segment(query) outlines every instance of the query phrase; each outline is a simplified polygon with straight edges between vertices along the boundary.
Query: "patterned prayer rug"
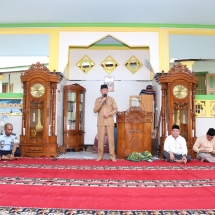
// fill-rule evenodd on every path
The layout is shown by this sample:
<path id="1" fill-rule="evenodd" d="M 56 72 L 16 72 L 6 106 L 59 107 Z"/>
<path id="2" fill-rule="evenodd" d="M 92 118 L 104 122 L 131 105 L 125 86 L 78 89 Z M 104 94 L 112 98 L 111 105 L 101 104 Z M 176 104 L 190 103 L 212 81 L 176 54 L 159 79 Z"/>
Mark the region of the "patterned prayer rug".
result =
<path id="1" fill-rule="evenodd" d="M 44 169 L 60 169 L 79 170 L 125 170 L 215 170 L 215 166 L 188 166 L 184 165 L 178 166 L 105 166 L 90 166 L 86 165 L 82 166 L 76 165 L 59 165 L 39 164 L 23 164 L 5 163 L 0 163 L 0 168 L 25 168 Z"/>
<path id="2" fill-rule="evenodd" d="M 209 163 L 203 163 L 198 161 L 194 161 L 184 165 L 173 163 L 168 163 L 160 161 L 151 163 L 143 162 L 138 163 L 120 160 L 116 162 L 106 160 L 99 162 L 91 160 L 64 159 L 55 161 L 51 159 L 41 158 L 37 159 L 30 158 L 28 159 L 24 158 L 17 161 L 0 162 L 0 215 L 11 215 L 15 214 L 26 215 L 79 215 L 104 215 L 108 214 L 117 215 L 191 215 L 215 215 L 215 203 L 214 199 L 215 193 L 215 166 Z"/>
<path id="3" fill-rule="evenodd" d="M 96 187 L 134 187 L 138 188 L 157 187 L 208 187 L 215 186 L 215 180 L 208 179 L 190 180 L 113 180 L 109 179 L 107 180 L 95 179 L 97 180 L 89 179 L 82 179 L 60 178 L 32 178 L 12 177 L 0 177 L 0 184 L 13 185 L 25 185 L 48 186 L 73 186 Z"/>
<path id="4" fill-rule="evenodd" d="M 1 207 L 0 205 L 0 215 L 16 215 L 20 214 L 21 215 L 211 215 L 215 214 L 215 209 L 209 210 L 96 210 L 76 209 L 59 209 L 39 208 L 26 208 L 6 207 Z"/>

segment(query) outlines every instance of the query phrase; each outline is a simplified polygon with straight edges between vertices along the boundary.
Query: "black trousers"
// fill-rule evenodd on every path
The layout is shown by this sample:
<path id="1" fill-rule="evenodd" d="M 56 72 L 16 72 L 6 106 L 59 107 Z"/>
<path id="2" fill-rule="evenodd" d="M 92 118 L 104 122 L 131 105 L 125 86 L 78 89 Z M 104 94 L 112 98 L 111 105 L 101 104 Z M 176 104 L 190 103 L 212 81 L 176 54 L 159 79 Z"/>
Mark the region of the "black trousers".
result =
<path id="1" fill-rule="evenodd" d="M 164 150 L 162 153 L 163 156 L 170 162 L 175 162 L 171 160 L 170 159 L 170 154 L 166 151 Z M 182 155 L 175 154 L 173 153 L 176 160 L 182 160 L 183 155 L 181 154 Z M 190 161 L 191 160 L 191 156 L 189 155 L 186 156 L 187 161 Z"/>
<path id="2" fill-rule="evenodd" d="M 4 156 L 2 155 L 7 155 L 12 153 L 12 150 L 0 150 L 0 157 Z M 15 157 L 20 157 L 21 153 L 21 150 L 18 148 L 17 148 L 14 154 Z"/>

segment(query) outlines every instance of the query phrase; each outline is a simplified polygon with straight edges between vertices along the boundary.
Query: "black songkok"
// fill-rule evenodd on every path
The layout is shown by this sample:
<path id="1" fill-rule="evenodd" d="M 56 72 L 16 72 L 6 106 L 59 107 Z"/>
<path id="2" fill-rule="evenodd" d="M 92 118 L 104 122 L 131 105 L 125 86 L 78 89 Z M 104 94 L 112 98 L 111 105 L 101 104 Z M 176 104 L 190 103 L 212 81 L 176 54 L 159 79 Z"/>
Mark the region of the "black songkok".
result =
<path id="1" fill-rule="evenodd" d="M 207 135 L 211 136 L 215 136 L 215 129 L 213 128 L 209 128 L 208 132 L 207 130 Z"/>
<path id="2" fill-rule="evenodd" d="M 104 85 L 101 85 L 101 89 L 106 89 L 104 88 L 108 89 L 108 87 L 105 83 Z"/>
<path id="3" fill-rule="evenodd" d="M 180 130 L 180 127 L 178 125 L 174 125 L 173 124 L 172 129 L 176 129 Z"/>

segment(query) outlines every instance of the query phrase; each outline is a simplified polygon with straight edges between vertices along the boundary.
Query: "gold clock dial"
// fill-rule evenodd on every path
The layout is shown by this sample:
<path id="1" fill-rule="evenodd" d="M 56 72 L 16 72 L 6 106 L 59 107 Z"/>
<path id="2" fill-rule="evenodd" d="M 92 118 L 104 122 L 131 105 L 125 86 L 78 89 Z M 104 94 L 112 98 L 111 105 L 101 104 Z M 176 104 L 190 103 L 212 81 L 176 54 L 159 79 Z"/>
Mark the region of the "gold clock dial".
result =
<path id="1" fill-rule="evenodd" d="M 180 85 L 176 85 L 173 89 L 173 95 L 178 99 L 182 99 L 186 97 L 188 93 L 188 89 L 183 85 L 179 84 Z"/>
<path id="2" fill-rule="evenodd" d="M 45 91 L 45 87 L 41 84 L 39 83 L 37 83 L 33 85 L 30 90 L 31 95 L 37 98 L 38 98 L 44 95 Z"/>

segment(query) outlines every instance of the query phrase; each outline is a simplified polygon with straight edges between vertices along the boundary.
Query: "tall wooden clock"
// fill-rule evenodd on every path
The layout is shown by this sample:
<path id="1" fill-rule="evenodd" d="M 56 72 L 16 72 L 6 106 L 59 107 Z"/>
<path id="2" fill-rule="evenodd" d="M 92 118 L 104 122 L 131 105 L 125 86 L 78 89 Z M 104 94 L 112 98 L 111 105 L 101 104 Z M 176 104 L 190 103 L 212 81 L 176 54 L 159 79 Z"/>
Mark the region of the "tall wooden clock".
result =
<path id="1" fill-rule="evenodd" d="M 196 139 L 196 129 L 195 106 L 195 92 L 196 86 L 198 82 L 198 78 L 186 66 L 180 63 L 175 65 L 170 69 L 168 73 L 161 72 L 163 73 L 159 78 L 159 83 L 161 84 L 162 96 L 161 117 L 162 129 L 162 133 L 160 147 L 160 157 L 163 150 L 163 147 L 166 136 L 171 134 L 171 129 L 173 124 L 176 124 L 180 126 L 180 135 L 186 139 L 188 149 L 188 153 L 194 158 L 194 153 L 192 147 Z"/>
<path id="2" fill-rule="evenodd" d="M 56 156 L 58 151 L 57 138 L 55 134 L 55 130 L 56 100 L 56 94 L 57 84 L 60 79 L 56 72 L 50 72 L 44 64 L 36 63 L 31 66 L 21 77 L 21 81 L 23 85 L 23 105 L 22 128 L 22 134 L 20 137 L 20 145 L 22 153 L 22 156 L 36 157 L 45 156 L 45 157 Z"/>

